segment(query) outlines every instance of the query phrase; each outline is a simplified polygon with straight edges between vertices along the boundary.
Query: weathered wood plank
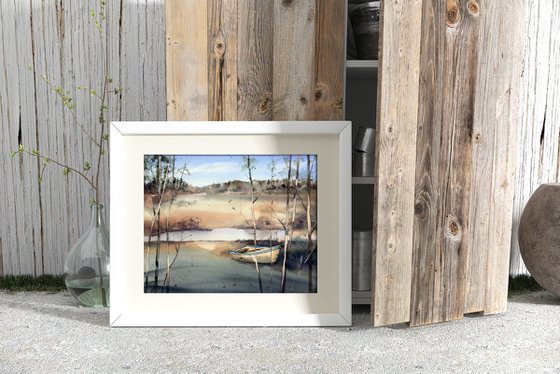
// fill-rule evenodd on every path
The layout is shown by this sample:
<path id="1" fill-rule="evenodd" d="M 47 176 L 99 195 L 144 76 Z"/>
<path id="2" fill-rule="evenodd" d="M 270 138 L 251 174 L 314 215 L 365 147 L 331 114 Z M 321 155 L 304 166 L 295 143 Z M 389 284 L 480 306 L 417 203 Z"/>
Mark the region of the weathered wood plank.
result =
<path id="1" fill-rule="evenodd" d="M 167 116 L 169 120 L 208 120 L 208 104 L 209 100 L 208 85 L 208 5 L 205 1 L 193 0 L 169 0 L 165 2 L 166 12 L 166 33 L 167 95 L 168 105 Z"/>
<path id="2" fill-rule="evenodd" d="M 312 119 L 314 113 L 312 104 L 315 96 L 314 77 L 315 25 L 315 1 L 292 1 L 274 0 L 274 7 L 273 53 L 274 57 L 273 82 L 273 120 L 301 120 Z"/>
<path id="3" fill-rule="evenodd" d="M 109 28 L 103 39 L 110 43 L 106 58 L 101 57 L 101 42 L 89 17 L 90 7 L 99 10 L 99 1 L 78 2 L 69 0 L 43 1 L 9 1 L 0 3 L 0 50 L 0 115 L 2 134 L 0 141 L 3 153 L 16 149 L 20 141 L 30 148 L 36 148 L 54 158 L 68 161 L 79 168 L 92 158 L 92 147 L 72 123 L 71 117 L 40 77 L 45 73 L 53 85 L 67 88 L 77 104 L 77 117 L 82 125 L 92 131 L 98 131 L 96 99 L 84 92 L 75 89 L 78 84 L 99 90 L 102 81 L 103 59 L 107 60 L 116 87 L 122 85 L 125 89 L 122 95 L 128 98 L 123 105 L 119 94 L 111 97 L 109 119 L 165 119 L 164 70 L 164 12 L 163 3 L 121 0 L 108 2 L 107 13 Z M 64 177 L 61 170 L 52 165 L 46 171 L 40 190 L 36 178 L 42 165 L 31 157 L 2 157 L 0 163 L 0 191 L 1 213 L 7 224 L 0 227 L 0 238 L 2 242 L 1 267 L 4 274 L 62 274 L 64 256 L 89 223 L 90 213 L 88 205 L 90 195 L 88 187 L 74 176 Z M 101 176 L 102 199 L 107 205 L 108 179 Z M 27 70 L 30 65 L 37 74 Z"/>
<path id="4" fill-rule="evenodd" d="M 510 2 L 488 1 L 481 11 L 480 60 L 477 85 L 478 86 L 474 121 L 476 130 L 485 126 L 491 129 L 488 139 L 479 139 L 482 143 L 487 142 L 492 160 L 491 188 L 487 189 L 482 186 L 478 186 L 472 193 L 479 194 L 490 192 L 491 199 L 489 203 L 490 215 L 487 248 L 487 260 L 484 314 L 498 313 L 506 310 L 508 281 L 509 259 L 516 157 L 517 126 L 519 121 L 520 79 L 522 72 L 524 21 L 524 0 L 515 0 Z M 510 27 L 513 23 L 515 28 Z"/>
<path id="5" fill-rule="evenodd" d="M 530 196 L 543 183 L 552 183 L 560 181 L 558 173 L 560 151 L 558 143 L 558 126 L 560 126 L 560 94 L 557 88 L 560 71 L 560 34 L 554 31 L 560 29 L 560 4 L 552 0 L 526 0 L 526 25 L 521 96 L 521 116 L 518 137 L 518 154 L 516 173 L 510 270 L 510 274 L 515 275 L 528 273 L 519 252 L 518 235 L 519 218 Z"/>
<path id="6" fill-rule="evenodd" d="M 478 9 L 469 8 L 466 2 L 448 1 L 445 8 L 440 1 L 424 0 L 420 97 L 416 176 L 416 193 L 413 261 L 411 326 L 415 326 L 463 318 L 466 263 L 469 246 L 469 222 L 471 158 L 471 135 L 478 51 Z"/>
<path id="7" fill-rule="evenodd" d="M 377 233 L 373 272 L 372 299 L 372 322 L 377 326 L 408 322 L 410 317 L 411 276 L 413 231 L 416 140 L 418 112 L 420 45 L 422 10 L 422 0 L 414 0 L 405 2 L 382 1 L 382 19 L 380 25 L 381 41 L 381 55 L 379 71 L 378 99 L 376 185 L 374 203 L 374 229 Z"/>
<path id="8" fill-rule="evenodd" d="M 18 156 L 14 158 L 9 157 L 9 152 L 17 149 L 18 143 L 24 142 L 36 148 L 36 133 L 37 127 L 34 103 L 33 76 L 26 68 L 32 65 L 33 58 L 32 51 L 33 35 L 29 33 L 31 27 L 30 4 L 13 0 L 0 3 L 0 76 L 0 127 L 1 131 L 0 144 L 2 152 L 0 159 L 0 193 L 1 214 L 4 224 L 0 226 L 0 238 L 2 242 L 0 266 L 3 274 L 41 274 L 43 251 L 41 236 L 40 192 L 37 182 L 37 165 L 35 160 Z M 28 205 L 28 209 L 23 208 L 24 201 Z"/>
<path id="9" fill-rule="evenodd" d="M 35 38 L 35 51 L 33 65 L 36 72 L 36 98 L 38 102 L 37 116 L 40 120 L 38 124 L 38 150 L 55 159 L 73 161 L 68 151 L 69 134 L 65 131 L 67 127 L 61 102 L 47 85 L 42 80 L 40 76 L 45 74 L 55 87 L 65 85 L 61 82 L 62 68 L 62 62 L 60 54 L 62 45 L 59 35 L 58 13 L 54 3 L 32 0 L 33 34 Z M 74 229 L 73 225 L 66 223 L 69 213 L 75 206 L 68 192 L 71 188 L 66 184 L 65 178 L 61 180 L 62 171 L 54 165 L 48 165 L 41 183 L 42 206 L 43 206 L 42 218 L 45 225 L 44 236 L 44 243 L 46 250 L 44 254 L 44 268 L 46 273 L 51 274 L 56 272 L 58 264 L 63 263 L 64 255 L 71 248 Z"/>
<path id="10" fill-rule="evenodd" d="M 344 0 L 317 0 L 316 5 L 315 38 L 315 58 L 314 63 L 315 83 L 313 119 L 332 120 L 343 120 L 343 105 L 345 59 L 346 55 L 344 39 L 339 36 L 345 34 L 345 19 L 340 16 L 346 12 L 346 5 Z"/>
<path id="11" fill-rule="evenodd" d="M 273 15 L 274 5 L 273 0 L 238 0 L 238 107 L 237 114 L 238 120 L 272 120 L 273 90 L 272 84 L 273 70 L 273 36 L 274 20 Z"/>
<path id="12" fill-rule="evenodd" d="M 208 79 L 209 93 L 208 116 L 210 120 L 217 121 L 225 120 L 232 121 L 237 120 L 237 25 L 238 19 L 237 15 L 238 9 L 237 0 L 209 0 L 208 5 L 208 71 L 209 75 Z"/>

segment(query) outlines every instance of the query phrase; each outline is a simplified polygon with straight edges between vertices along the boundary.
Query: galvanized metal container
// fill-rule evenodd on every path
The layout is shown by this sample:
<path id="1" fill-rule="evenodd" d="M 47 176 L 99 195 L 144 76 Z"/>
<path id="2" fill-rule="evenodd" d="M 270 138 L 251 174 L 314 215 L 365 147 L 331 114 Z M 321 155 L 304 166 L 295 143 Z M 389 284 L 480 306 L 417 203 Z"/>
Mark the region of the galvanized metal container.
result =
<path id="1" fill-rule="evenodd" d="M 356 135 L 354 140 L 353 149 L 358 152 L 372 153 L 373 154 L 375 150 L 375 128 L 367 127 L 359 127 Z"/>
<path id="2" fill-rule="evenodd" d="M 353 177 L 369 177 L 374 176 L 375 166 L 374 157 L 374 153 L 353 152 Z"/>
<path id="3" fill-rule="evenodd" d="M 352 274 L 352 289 L 355 291 L 371 291 L 372 259 L 372 230 L 357 230 L 352 232 L 352 263 L 353 267 Z"/>
<path id="4" fill-rule="evenodd" d="M 374 1 L 359 5 L 351 12 L 350 16 L 356 44 L 358 51 L 359 59 L 378 60 L 379 31 L 380 11 L 380 1 Z"/>

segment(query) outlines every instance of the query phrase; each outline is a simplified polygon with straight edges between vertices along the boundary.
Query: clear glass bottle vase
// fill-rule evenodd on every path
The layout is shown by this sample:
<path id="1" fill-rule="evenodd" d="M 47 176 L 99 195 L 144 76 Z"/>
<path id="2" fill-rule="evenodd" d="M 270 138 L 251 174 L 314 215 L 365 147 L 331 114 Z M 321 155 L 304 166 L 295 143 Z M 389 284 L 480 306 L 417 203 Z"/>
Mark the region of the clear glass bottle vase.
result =
<path id="1" fill-rule="evenodd" d="M 109 282 L 110 264 L 109 257 L 110 253 L 109 248 L 109 236 L 103 218 L 103 205 L 97 204 L 91 206 L 91 223 L 87 230 L 72 247 L 67 256 L 65 262 L 65 281 L 67 289 L 80 304 L 87 307 L 104 307 L 109 306 Z"/>

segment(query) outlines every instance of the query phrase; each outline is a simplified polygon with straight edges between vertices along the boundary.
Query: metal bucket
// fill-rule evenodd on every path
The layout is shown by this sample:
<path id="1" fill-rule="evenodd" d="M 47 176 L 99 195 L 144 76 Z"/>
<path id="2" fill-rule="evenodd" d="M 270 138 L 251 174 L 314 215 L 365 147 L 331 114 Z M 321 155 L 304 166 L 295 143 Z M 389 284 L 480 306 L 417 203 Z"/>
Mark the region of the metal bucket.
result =
<path id="1" fill-rule="evenodd" d="M 380 1 L 375 1 L 361 4 L 352 11 L 350 15 L 354 36 L 360 59 L 365 59 L 378 60 L 379 29 L 380 11 Z"/>
<path id="2" fill-rule="evenodd" d="M 369 177 L 374 176 L 375 167 L 374 154 L 372 153 L 357 152 L 353 152 L 353 177 Z"/>
<path id="3" fill-rule="evenodd" d="M 372 230 L 357 230 L 352 232 L 352 263 L 353 267 L 352 274 L 352 289 L 355 291 L 371 291 L 372 259 Z"/>
<path id="4" fill-rule="evenodd" d="M 354 141 L 353 148 L 355 151 L 369 153 L 374 153 L 375 141 L 375 129 L 368 127 L 359 127 Z"/>

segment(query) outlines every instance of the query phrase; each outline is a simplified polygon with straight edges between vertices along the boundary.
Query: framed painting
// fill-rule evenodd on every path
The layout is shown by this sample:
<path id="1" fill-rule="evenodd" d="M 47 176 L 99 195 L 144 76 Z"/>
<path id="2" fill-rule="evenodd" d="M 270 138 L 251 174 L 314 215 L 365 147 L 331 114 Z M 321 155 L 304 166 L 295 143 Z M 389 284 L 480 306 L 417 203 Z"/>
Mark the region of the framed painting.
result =
<path id="1" fill-rule="evenodd" d="M 351 122 L 314 121 L 310 122 L 114 122 L 111 126 L 111 247 L 110 326 L 342 326 L 351 324 Z"/>

